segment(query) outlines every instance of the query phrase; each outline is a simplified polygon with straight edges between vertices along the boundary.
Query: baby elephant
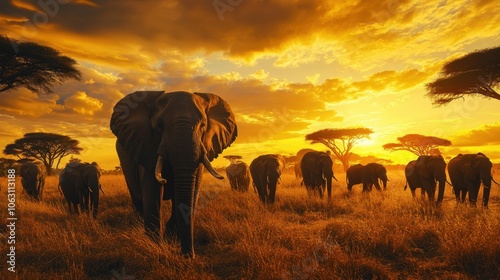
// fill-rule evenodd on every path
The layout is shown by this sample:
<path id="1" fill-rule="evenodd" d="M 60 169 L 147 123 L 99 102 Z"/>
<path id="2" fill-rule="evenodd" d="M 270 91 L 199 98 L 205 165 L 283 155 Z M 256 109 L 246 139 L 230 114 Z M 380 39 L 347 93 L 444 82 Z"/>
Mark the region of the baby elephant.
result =
<path id="1" fill-rule="evenodd" d="M 238 161 L 229 165 L 226 169 L 226 175 L 229 180 L 230 184 L 232 190 L 242 191 L 244 192 L 248 191 L 250 182 L 250 173 L 248 165 L 242 161 Z"/>
<path id="2" fill-rule="evenodd" d="M 80 205 L 81 211 L 87 213 L 91 212 L 93 217 L 97 216 L 99 200 L 99 191 L 101 187 L 99 180 L 101 175 L 101 170 L 97 163 L 93 162 L 92 164 L 86 163 L 71 163 L 67 164 L 60 174 L 59 179 L 59 185 L 68 204 L 69 212 L 72 213 L 72 207 L 76 214 L 79 214 L 78 205 Z"/>
<path id="3" fill-rule="evenodd" d="M 282 156 L 274 154 L 268 154 L 266 155 L 262 155 L 253 160 L 250 166 L 250 171 L 252 178 L 254 186 L 257 190 L 259 195 L 260 200 L 264 203 L 274 203 L 277 184 L 279 183 L 279 180 L 285 164 L 285 162 Z"/>
<path id="4" fill-rule="evenodd" d="M 372 187 L 374 184 L 377 190 L 382 191 L 378 180 L 382 181 L 384 191 L 386 188 L 388 179 L 387 174 L 386 168 L 382 165 L 377 163 L 370 163 L 366 165 L 357 164 L 349 167 L 346 173 L 347 188 L 351 192 L 353 185 L 359 184 L 363 184 L 363 192 L 368 192 L 372 190 Z"/>

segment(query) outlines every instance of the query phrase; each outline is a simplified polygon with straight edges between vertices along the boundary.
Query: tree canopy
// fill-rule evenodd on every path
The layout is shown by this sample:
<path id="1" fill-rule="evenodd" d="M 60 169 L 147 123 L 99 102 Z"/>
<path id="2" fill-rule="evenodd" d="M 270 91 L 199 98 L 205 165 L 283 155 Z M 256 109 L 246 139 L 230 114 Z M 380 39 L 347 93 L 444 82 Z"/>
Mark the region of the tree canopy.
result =
<path id="1" fill-rule="evenodd" d="M 308 141 L 311 141 L 311 144 L 319 143 L 323 144 L 330 149 L 333 153 L 342 163 L 345 171 L 349 166 L 349 158 L 351 155 L 350 151 L 354 146 L 357 141 L 363 138 L 368 138 L 373 131 L 367 128 L 346 128 L 344 129 L 326 129 L 320 130 L 310 134 L 306 135 L 305 139 Z"/>
<path id="2" fill-rule="evenodd" d="M 52 166 L 57 159 L 57 163 L 56 168 L 58 168 L 61 159 L 66 156 L 72 154 L 79 154 L 82 149 L 79 145 L 79 141 L 73 139 L 68 136 L 51 133 L 36 132 L 38 133 L 26 133 L 23 138 L 19 138 L 13 143 L 7 145 L 4 150 L 3 153 L 7 155 L 14 155 L 20 159 L 25 158 L 31 158 L 41 160 L 45 165 L 50 176 Z"/>
<path id="3" fill-rule="evenodd" d="M 241 160 L 242 158 L 242 156 L 238 155 L 227 155 L 222 157 L 224 157 L 224 158 L 229 160 L 231 164 L 233 164 Z"/>
<path id="4" fill-rule="evenodd" d="M 500 94 L 494 89 L 498 87 L 500 80 L 500 47 L 495 47 L 476 51 L 449 62 L 443 67 L 439 78 L 432 82 L 427 84 L 428 95 L 432 100 L 435 105 L 445 105 L 456 99 L 462 98 L 465 96 L 481 96 L 500 100 Z"/>
<path id="5" fill-rule="evenodd" d="M 418 156 L 425 155 L 433 155 L 440 154 L 438 147 L 441 146 L 451 146 L 451 141 L 442 138 L 431 136 L 426 136 L 418 134 L 408 134 L 402 137 L 398 137 L 398 143 L 388 143 L 382 146 L 384 149 L 392 151 L 408 151 Z"/>
<path id="6" fill-rule="evenodd" d="M 66 79 L 70 78 L 80 80 L 81 75 L 80 71 L 75 68 L 76 61 L 69 57 L 61 55 L 59 51 L 49 47 L 30 42 L 21 42 L 0 34 L 0 92 L 11 90 L 20 87 L 24 87 L 38 94 L 45 94 L 53 92 L 53 85 L 62 83 Z"/>

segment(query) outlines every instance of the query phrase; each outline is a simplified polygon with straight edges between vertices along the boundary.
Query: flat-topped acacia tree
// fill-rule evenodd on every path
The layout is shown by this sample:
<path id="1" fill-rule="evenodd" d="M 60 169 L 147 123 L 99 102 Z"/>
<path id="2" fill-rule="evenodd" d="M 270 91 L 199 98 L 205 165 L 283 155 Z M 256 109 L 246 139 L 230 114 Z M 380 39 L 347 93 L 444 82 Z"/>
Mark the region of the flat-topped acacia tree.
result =
<path id="1" fill-rule="evenodd" d="M 3 153 L 7 155 L 14 155 L 20 159 L 25 158 L 37 159 L 43 162 L 49 175 L 51 175 L 51 168 L 57 159 L 56 169 L 58 167 L 62 158 L 71 154 L 78 154 L 84 149 L 79 146 L 79 141 L 65 135 L 50 133 L 37 132 L 35 133 L 28 133 L 24 135 L 24 137 L 18 139 L 13 143 L 7 145 L 4 150 Z"/>
<path id="2" fill-rule="evenodd" d="M 242 158 L 242 156 L 236 155 L 229 155 L 225 156 L 222 156 L 225 158 L 229 160 L 231 164 L 233 164 L 241 160 Z"/>
<path id="3" fill-rule="evenodd" d="M 391 151 L 408 151 L 418 156 L 425 155 L 436 155 L 440 154 L 438 146 L 451 146 L 451 141 L 441 138 L 433 136 L 428 136 L 417 134 L 408 134 L 397 138 L 399 142 L 395 143 L 388 143 L 382 146 L 385 149 Z"/>
<path id="4" fill-rule="evenodd" d="M 306 141 L 311 141 L 311 144 L 319 143 L 323 144 L 331 150 L 332 152 L 341 162 L 345 172 L 349 167 L 349 158 L 352 154 L 350 151 L 354 146 L 356 142 L 363 138 L 368 138 L 373 131 L 368 128 L 345 128 L 343 129 L 325 129 L 314 132 L 305 136 Z"/>
<path id="5" fill-rule="evenodd" d="M 456 99 L 460 99 L 469 96 L 480 96 L 500 100 L 500 95 L 496 90 L 500 84 L 500 47 L 495 47 L 476 51 L 451 61 L 445 64 L 442 69 L 439 78 L 432 82 L 427 84 L 427 95 L 435 105 L 446 105 Z"/>
<path id="6" fill-rule="evenodd" d="M 38 94 L 47 94 L 53 92 L 53 85 L 62 83 L 66 79 L 73 79 L 80 80 L 81 74 L 79 70 L 75 67 L 77 63 L 74 59 L 61 54 L 58 50 L 31 42 L 23 42 L 12 39 L 0 34 L 0 92 L 12 90 L 20 87 L 24 87 Z"/>

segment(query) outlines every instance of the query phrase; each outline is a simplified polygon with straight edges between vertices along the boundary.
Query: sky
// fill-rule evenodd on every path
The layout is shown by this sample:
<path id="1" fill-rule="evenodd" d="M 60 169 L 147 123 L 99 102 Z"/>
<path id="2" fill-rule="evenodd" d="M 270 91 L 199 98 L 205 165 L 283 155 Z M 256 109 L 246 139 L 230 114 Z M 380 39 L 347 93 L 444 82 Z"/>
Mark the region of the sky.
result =
<path id="1" fill-rule="evenodd" d="M 500 163 L 500 101 L 481 98 L 467 98 L 454 101 L 447 106 L 435 107 L 426 95 L 426 84 L 437 78 L 443 64 L 473 51 L 500 46 L 500 6 L 497 1 L 439 1 L 393 0 L 373 1 L 275 0 L 223 0 L 205 1 L 183 0 L 112 1 L 98 0 L 9 0 L 0 2 L 0 33 L 15 39 L 34 42 L 51 47 L 76 60 L 82 75 L 81 81 L 69 80 L 55 87 L 54 94 L 39 96 L 23 88 L 0 93 L 0 148 L 30 132 L 49 132 L 65 134 L 80 141 L 84 151 L 78 157 L 85 161 L 97 161 L 104 169 L 111 169 L 120 164 L 114 147 L 116 138 L 108 128 L 113 106 L 125 95 L 138 90 L 153 90 L 203 92 L 215 93 L 227 101 L 236 117 L 239 133 L 236 141 L 213 162 L 213 166 L 224 166 L 229 163 L 221 156 L 239 154 L 248 163 L 259 155 L 269 153 L 291 155 L 303 148 L 326 150 L 324 146 L 305 141 L 304 135 L 326 128 L 368 127 L 374 131 L 370 138 L 361 140 L 351 151 L 360 155 L 389 159 L 398 164 L 405 164 L 417 156 L 405 151 L 390 152 L 383 149 L 382 145 L 396 141 L 398 137 L 413 133 L 435 136 L 450 140 L 453 145 L 440 150 L 445 156 L 452 157 L 459 153 L 483 152 L 495 163 Z"/>

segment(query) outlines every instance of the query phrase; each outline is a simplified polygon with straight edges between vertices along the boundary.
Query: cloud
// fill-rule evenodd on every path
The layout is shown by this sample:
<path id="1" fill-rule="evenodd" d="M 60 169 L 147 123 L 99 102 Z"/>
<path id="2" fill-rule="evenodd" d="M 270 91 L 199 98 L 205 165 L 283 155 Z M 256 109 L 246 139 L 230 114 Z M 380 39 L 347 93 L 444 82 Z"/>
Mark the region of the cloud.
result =
<path id="1" fill-rule="evenodd" d="M 367 2 L 353 0 L 340 3 L 316 0 L 299 0 L 292 5 L 286 0 L 256 1 L 244 1 L 224 12 L 223 21 L 211 1 L 200 2 L 192 0 L 163 1 L 153 0 L 145 2 L 129 0 L 117 1 L 97 1 L 79 0 L 60 6 L 57 13 L 49 18 L 47 23 L 36 26 L 36 32 L 27 32 L 26 26 L 12 21 L 0 28 L 0 33 L 17 34 L 44 42 L 48 34 L 65 53 L 81 58 L 111 62 L 115 65 L 135 64 L 140 56 L 141 61 L 160 58 L 165 50 L 204 54 L 221 53 L 228 57 L 249 62 L 259 59 L 273 57 L 275 67 L 295 67 L 315 61 L 321 61 L 328 65 L 337 60 L 341 65 L 362 70 L 374 69 L 378 71 L 389 64 L 404 61 L 410 57 L 418 58 L 448 50 L 459 50 L 465 45 L 471 45 L 484 38 L 494 38 L 499 32 L 500 8 L 492 1 L 481 1 L 473 3 L 466 1 L 443 2 L 437 0 L 425 2 L 414 0 L 395 1 L 389 0 Z M 0 17 L 32 19 L 35 12 L 43 11 L 37 0 L 18 1 L 0 3 Z"/>
<path id="2" fill-rule="evenodd" d="M 455 136 L 453 142 L 453 146 L 463 147 L 474 146 L 500 145 L 500 123 L 496 123 L 491 125 L 485 125 L 481 128 L 472 130 L 462 135 Z"/>
<path id="3" fill-rule="evenodd" d="M 103 106 L 102 102 L 95 98 L 89 97 L 85 92 L 79 91 L 70 97 L 64 100 L 65 107 L 70 109 L 82 115 L 94 115 L 94 113 L 101 110 Z"/>

